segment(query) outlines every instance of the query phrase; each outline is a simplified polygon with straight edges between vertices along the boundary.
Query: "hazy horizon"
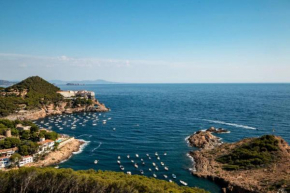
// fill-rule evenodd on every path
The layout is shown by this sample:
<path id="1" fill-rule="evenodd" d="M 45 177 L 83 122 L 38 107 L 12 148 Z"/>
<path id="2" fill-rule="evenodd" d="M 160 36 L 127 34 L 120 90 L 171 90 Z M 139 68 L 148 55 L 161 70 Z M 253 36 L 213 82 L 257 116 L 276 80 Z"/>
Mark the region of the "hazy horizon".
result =
<path id="1" fill-rule="evenodd" d="M 290 1 L 285 0 L 275 1 L 270 0 L 222 1 L 209 0 L 205 1 L 173 1 L 169 0 L 149 1 L 66 1 L 37 1 L 32 0 L 23 2 L 0 1 L 0 79 L 7 80 L 20 80 L 37 75 L 47 80 L 63 80 L 67 81 L 82 80 L 95 80 L 99 79 L 119 83 L 290 83 Z"/>

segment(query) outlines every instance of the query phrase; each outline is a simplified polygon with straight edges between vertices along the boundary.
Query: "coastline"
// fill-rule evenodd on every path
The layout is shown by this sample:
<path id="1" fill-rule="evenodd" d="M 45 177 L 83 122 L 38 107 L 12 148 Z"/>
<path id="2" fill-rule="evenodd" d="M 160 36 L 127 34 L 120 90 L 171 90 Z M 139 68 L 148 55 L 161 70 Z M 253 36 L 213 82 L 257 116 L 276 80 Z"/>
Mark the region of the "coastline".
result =
<path id="1" fill-rule="evenodd" d="M 15 120 L 29 120 L 33 121 L 53 115 L 70 114 L 82 112 L 107 112 L 111 110 L 108 108 L 102 103 L 96 100 L 93 105 L 87 106 L 81 106 L 74 108 L 66 108 L 67 103 L 65 102 L 62 103 L 57 106 L 53 104 L 47 106 L 43 106 L 43 107 L 39 109 L 29 110 L 24 110 L 20 111 L 17 113 L 11 114 L 5 117 L 0 118 L 2 119 Z M 94 106 L 96 105 L 97 107 Z"/>
<path id="2" fill-rule="evenodd" d="M 274 188 L 277 184 L 283 182 L 283 179 L 289 179 L 290 175 L 290 148 L 286 141 L 279 137 L 275 137 L 279 142 L 280 152 L 276 154 L 280 158 L 270 165 L 259 168 L 255 168 L 247 170 L 235 170 L 229 171 L 223 170 L 223 164 L 216 161 L 216 158 L 229 152 L 236 148 L 249 143 L 255 138 L 247 138 L 234 143 L 225 143 L 219 146 L 217 146 L 211 149 L 202 149 L 189 152 L 190 156 L 194 159 L 193 169 L 192 174 L 195 176 L 213 181 L 222 186 L 222 191 L 227 193 L 230 192 L 248 192 L 252 193 L 261 192 L 277 192 Z M 278 189 L 277 191 L 282 191 L 282 189 Z"/>
<path id="3" fill-rule="evenodd" d="M 64 162 L 70 158 L 71 158 L 74 153 L 75 152 L 79 152 L 85 143 L 83 140 L 76 139 L 72 139 L 72 140 L 60 148 L 56 150 L 51 152 L 46 155 L 44 160 L 40 160 L 36 162 L 31 163 L 24 166 L 25 167 L 33 167 L 31 166 L 38 167 L 43 167 L 47 166 L 56 165 Z"/>

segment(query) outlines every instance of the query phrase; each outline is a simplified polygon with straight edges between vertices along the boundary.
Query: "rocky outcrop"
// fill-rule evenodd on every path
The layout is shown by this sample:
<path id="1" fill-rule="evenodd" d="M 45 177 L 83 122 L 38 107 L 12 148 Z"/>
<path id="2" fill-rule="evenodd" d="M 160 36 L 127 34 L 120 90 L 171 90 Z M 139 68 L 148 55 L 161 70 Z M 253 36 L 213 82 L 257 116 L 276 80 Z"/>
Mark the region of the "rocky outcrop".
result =
<path id="1" fill-rule="evenodd" d="M 214 148 L 210 149 L 202 149 L 195 151 L 190 152 L 190 154 L 193 158 L 195 163 L 193 173 L 193 175 L 200 177 L 206 178 L 220 184 L 224 193 L 237 193 L 275 192 L 288 192 L 285 190 L 285 186 L 290 185 L 290 148 L 286 141 L 279 137 L 275 137 L 279 142 L 279 151 L 275 154 L 279 158 L 275 162 L 269 165 L 258 168 L 253 169 L 249 169 L 228 171 L 223 169 L 223 164 L 215 160 L 222 155 L 225 155 L 232 151 L 232 150 L 245 144 L 251 143 L 254 138 L 244 139 L 238 142 L 234 143 L 225 143 Z"/>
<path id="2" fill-rule="evenodd" d="M 225 129 L 221 128 L 217 128 L 219 129 L 212 127 L 210 127 L 210 128 L 205 131 L 207 131 L 213 133 L 229 133 L 229 131 Z"/>
<path id="3" fill-rule="evenodd" d="M 56 115 L 65 113 L 68 114 L 79 112 L 105 112 L 109 111 L 109 107 L 108 109 L 104 104 L 100 103 L 96 100 L 93 105 L 84 106 L 80 106 L 72 108 L 68 102 L 62 102 L 57 105 L 52 104 L 48 105 L 42 106 L 42 108 L 33 110 L 22 110 L 14 114 L 12 114 L 6 117 L 3 118 L 7 119 L 12 120 L 18 120 L 16 119 L 23 120 L 37 120 L 37 119 L 52 115 Z"/>
<path id="4" fill-rule="evenodd" d="M 220 145 L 221 143 L 220 138 L 217 137 L 211 134 L 211 132 L 207 131 L 197 131 L 195 134 L 191 135 L 188 139 L 190 145 L 196 147 L 206 149 L 211 149 L 215 147 Z"/>

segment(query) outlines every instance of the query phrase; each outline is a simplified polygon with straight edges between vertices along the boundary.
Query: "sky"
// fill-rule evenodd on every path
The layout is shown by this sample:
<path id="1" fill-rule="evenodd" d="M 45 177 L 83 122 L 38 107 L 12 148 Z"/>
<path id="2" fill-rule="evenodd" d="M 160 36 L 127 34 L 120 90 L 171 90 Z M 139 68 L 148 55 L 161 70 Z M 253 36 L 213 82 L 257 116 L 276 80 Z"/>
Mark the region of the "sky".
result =
<path id="1" fill-rule="evenodd" d="M 128 83 L 223 83 L 290 82 L 290 0 L 284 0 L 154 0 L 97 0 L 69 1 L 65 0 L 33 1 L 0 0 L 0 79 L 9 80 L 21 80 L 30 76 L 38 75 L 48 80 L 91 80 L 102 79 L 110 81 Z"/>

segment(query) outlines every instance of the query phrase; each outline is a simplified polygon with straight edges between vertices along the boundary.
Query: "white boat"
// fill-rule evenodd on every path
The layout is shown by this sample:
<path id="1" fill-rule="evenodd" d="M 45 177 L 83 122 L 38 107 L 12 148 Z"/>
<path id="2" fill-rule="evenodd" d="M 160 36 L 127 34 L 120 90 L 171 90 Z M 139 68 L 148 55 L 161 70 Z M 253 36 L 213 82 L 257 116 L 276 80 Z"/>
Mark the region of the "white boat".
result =
<path id="1" fill-rule="evenodd" d="M 142 170 L 140 170 L 141 175 L 144 175 L 144 171 Z"/>
<path id="2" fill-rule="evenodd" d="M 117 130 L 115 129 L 117 128 L 113 128 L 113 131 Z"/>
<path id="3" fill-rule="evenodd" d="M 144 161 L 141 157 L 141 161 L 143 162 Z"/>
<path id="4" fill-rule="evenodd" d="M 169 170 L 167 166 L 164 167 L 164 168 L 167 172 Z"/>
<path id="5" fill-rule="evenodd" d="M 174 174 L 172 174 L 172 176 L 175 180 L 176 179 L 176 175 Z"/>
<path id="6" fill-rule="evenodd" d="M 154 169 L 158 171 L 160 169 L 158 167 L 154 167 L 156 168 Z"/>
<path id="7" fill-rule="evenodd" d="M 149 154 L 146 154 L 147 157 L 149 157 Z"/>
<path id="8" fill-rule="evenodd" d="M 98 125 L 94 123 L 95 124 L 91 124 L 94 126 Z"/>
<path id="9" fill-rule="evenodd" d="M 152 165 L 155 166 L 157 165 L 153 162 Z"/>
<path id="10" fill-rule="evenodd" d="M 160 160 L 160 157 L 157 157 L 157 160 Z"/>
<path id="11" fill-rule="evenodd" d="M 180 183 L 185 186 L 189 185 L 185 182 L 181 180 L 180 179 Z"/>
<path id="12" fill-rule="evenodd" d="M 138 168 L 138 166 L 135 162 L 134 167 L 137 168 Z"/>
<path id="13" fill-rule="evenodd" d="M 142 165 L 145 165 L 145 162 L 142 162 Z"/>
<path id="14" fill-rule="evenodd" d="M 125 168 L 121 165 L 120 164 L 120 169 L 123 171 Z"/>
<path id="15" fill-rule="evenodd" d="M 108 120 L 111 120 L 111 118 L 108 118 Z"/>
<path id="16" fill-rule="evenodd" d="M 166 178 L 167 180 L 168 176 L 167 175 L 163 175 L 165 179 Z"/>
<path id="17" fill-rule="evenodd" d="M 118 164 L 122 164 L 121 163 L 118 159 L 117 162 Z"/>
<path id="18" fill-rule="evenodd" d="M 150 169 L 149 167 L 149 171 L 152 171 L 151 167 Z"/>
<path id="19" fill-rule="evenodd" d="M 56 169 L 60 168 L 58 167 L 60 166 L 55 166 Z"/>
<path id="20" fill-rule="evenodd" d="M 155 174 L 152 175 L 156 178 L 158 176 Z"/>
<path id="21" fill-rule="evenodd" d="M 128 160 L 130 157 L 130 155 L 127 155 Z"/>
<path id="22" fill-rule="evenodd" d="M 137 159 L 139 156 L 137 153 L 136 155 Z"/>
<path id="23" fill-rule="evenodd" d="M 98 160 L 96 160 L 95 159 L 94 164 L 98 164 Z"/>
<path id="24" fill-rule="evenodd" d="M 131 160 L 132 163 L 134 163 L 134 160 Z"/>
<path id="25" fill-rule="evenodd" d="M 155 156 L 158 156 L 158 154 L 159 153 L 155 152 Z"/>
<path id="26" fill-rule="evenodd" d="M 161 165 L 164 166 L 164 164 L 165 163 L 161 162 Z"/>
<path id="27" fill-rule="evenodd" d="M 129 171 L 126 172 L 128 173 L 126 174 L 131 175 L 131 172 Z"/>
<path id="28" fill-rule="evenodd" d="M 151 157 L 149 157 L 149 160 L 151 160 Z"/>
<path id="29" fill-rule="evenodd" d="M 172 183 L 172 181 L 173 180 L 169 179 L 169 182 Z"/>
<path id="30" fill-rule="evenodd" d="M 121 159 L 120 155 L 119 157 L 118 155 L 118 159 Z"/>

